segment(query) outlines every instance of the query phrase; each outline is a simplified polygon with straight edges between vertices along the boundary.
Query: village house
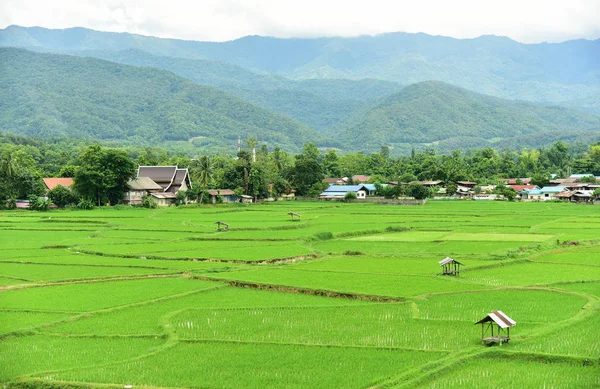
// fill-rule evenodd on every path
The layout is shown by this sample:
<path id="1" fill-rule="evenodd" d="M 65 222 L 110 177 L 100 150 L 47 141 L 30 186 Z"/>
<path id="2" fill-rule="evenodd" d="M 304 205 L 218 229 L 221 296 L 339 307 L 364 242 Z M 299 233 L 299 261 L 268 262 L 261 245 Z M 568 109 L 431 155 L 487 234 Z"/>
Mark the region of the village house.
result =
<path id="1" fill-rule="evenodd" d="M 141 203 L 141 199 L 146 195 L 150 195 L 159 206 L 166 206 L 175 204 L 178 191 L 185 191 L 192 188 L 191 181 L 189 175 L 188 169 L 180 169 L 176 166 L 139 166 L 136 178 L 128 183 L 128 191 L 124 196 L 124 202 L 130 204 Z"/>
<path id="2" fill-rule="evenodd" d="M 365 199 L 369 193 L 369 189 L 364 185 L 332 185 L 319 195 L 321 199 L 343 199 L 346 195 L 346 193 L 351 192 L 355 193 L 358 199 Z"/>
<path id="3" fill-rule="evenodd" d="M 210 196 L 210 201 L 212 204 L 216 204 L 218 196 L 221 196 L 223 204 L 224 203 L 233 203 L 238 202 L 238 198 L 237 197 L 231 189 L 212 189 L 207 191 Z"/>
<path id="4" fill-rule="evenodd" d="M 144 197 L 152 194 L 153 193 L 158 193 L 163 192 L 163 188 L 151 179 L 148 177 L 138 177 L 127 182 L 127 186 L 128 190 L 124 196 L 123 203 L 128 205 L 141 204 Z"/>
<path id="5" fill-rule="evenodd" d="M 43 182 L 45 186 L 46 192 L 53 189 L 58 186 L 60 185 L 68 189 L 73 185 L 73 178 L 42 178 Z"/>
<path id="6" fill-rule="evenodd" d="M 188 169 L 180 169 L 176 166 L 138 166 L 137 177 L 147 177 L 151 179 L 156 183 L 162 187 L 164 192 L 176 193 L 181 190 L 185 191 L 192 187 L 189 175 Z"/>
<path id="7" fill-rule="evenodd" d="M 154 193 L 151 193 L 151 196 L 158 206 L 167 206 L 174 205 L 176 202 L 177 197 L 176 193 L 168 192 L 158 192 Z"/>
<path id="8" fill-rule="evenodd" d="M 555 197 L 560 193 L 565 191 L 567 189 L 563 186 L 547 186 L 540 189 L 535 189 L 528 191 L 523 191 L 518 192 L 523 200 L 536 201 L 543 201 L 560 200 L 560 197 Z"/>

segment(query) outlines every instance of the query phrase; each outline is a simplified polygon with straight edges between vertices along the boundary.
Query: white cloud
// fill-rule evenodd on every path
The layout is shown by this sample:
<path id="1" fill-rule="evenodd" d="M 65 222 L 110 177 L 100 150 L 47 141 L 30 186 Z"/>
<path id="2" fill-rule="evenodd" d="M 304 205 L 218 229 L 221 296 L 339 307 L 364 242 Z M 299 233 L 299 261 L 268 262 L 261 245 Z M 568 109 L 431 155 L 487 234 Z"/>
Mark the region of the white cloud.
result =
<path id="1" fill-rule="evenodd" d="M 600 37 L 600 2 L 595 0 L 546 1 L 542 0 L 423 0 L 417 1 L 391 0 L 195 0 L 104 0 L 0 0 L 0 28 L 13 24 L 54 28 L 80 26 L 106 31 L 127 32 L 174 38 L 200 40 L 228 40 L 247 35 L 266 35 L 284 37 L 349 36 L 397 31 L 416 32 L 465 38 L 470 38 L 485 34 L 505 35 L 522 42 L 559 41 L 579 38 L 596 39 Z"/>

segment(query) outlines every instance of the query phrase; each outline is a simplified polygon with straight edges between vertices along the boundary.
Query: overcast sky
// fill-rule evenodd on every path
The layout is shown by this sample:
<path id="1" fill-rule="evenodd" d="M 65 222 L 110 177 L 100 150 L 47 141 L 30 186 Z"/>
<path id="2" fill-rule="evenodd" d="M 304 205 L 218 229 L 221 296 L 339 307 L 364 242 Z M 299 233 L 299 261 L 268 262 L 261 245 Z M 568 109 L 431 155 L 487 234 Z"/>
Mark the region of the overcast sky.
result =
<path id="1" fill-rule="evenodd" d="M 399 31 L 450 36 L 458 38 L 471 38 L 486 34 L 503 35 L 524 43 L 557 42 L 579 38 L 600 39 L 600 0 L 344 0 L 103 0 L 0 0 L 0 29 L 12 24 L 27 26 L 40 26 L 49 28 L 86 27 L 104 31 L 128 32 L 163 37 L 197 40 L 222 41 L 249 35 L 264 35 L 282 37 L 349 36 Z"/>

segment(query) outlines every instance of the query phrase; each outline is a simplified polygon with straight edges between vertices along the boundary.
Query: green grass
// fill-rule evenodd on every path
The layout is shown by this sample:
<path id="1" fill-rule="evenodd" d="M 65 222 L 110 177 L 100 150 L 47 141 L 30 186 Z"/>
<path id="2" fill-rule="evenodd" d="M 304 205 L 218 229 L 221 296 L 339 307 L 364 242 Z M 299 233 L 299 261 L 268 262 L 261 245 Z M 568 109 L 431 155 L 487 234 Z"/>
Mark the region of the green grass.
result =
<path id="1" fill-rule="evenodd" d="M 421 388 L 438 389 L 463 388 L 502 387 L 511 388 L 543 388 L 566 389 L 585 389 L 600 386 L 600 380 L 597 367 L 586 367 L 579 363 L 562 363 L 558 362 L 550 363 L 541 360 L 530 360 L 523 358 L 477 358 L 448 370 L 442 376 L 417 387 Z"/>
<path id="2" fill-rule="evenodd" d="M 27 279 L 33 280 L 37 282 L 46 282 L 66 280 L 119 277 L 155 274 L 163 274 L 174 273 L 174 270 L 151 269 L 127 267 L 103 267 L 95 266 L 91 267 L 62 265 L 24 264 L 10 263 L 0 263 L 0 275 L 4 276 Z"/>
<path id="3" fill-rule="evenodd" d="M 253 344 L 219 343 L 184 343 L 145 359 L 103 368 L 91 368 L 86 370 L 60 373 L 48 375 L 52 379 L 139 385 L 150 385 L 176 387 L 188 387 L 197 386 L 200 380 L 202 386 L 212 388 L 347 388 L 366 387 L 401 371 L 438 358 L 442 354 L 433 352 L 415 352 L 353 348 L 330 348 L 297 346 L 289 345 L 281 346 Z"/>
<path id="4" fill-rule="evenodd" d="M 599 244 L 600 208 L 551 203 L 471 202 L 430 202 L 420 207 L 295 201 L 249 206 L 214 206 L 198 208 L 136 209 L 99 208 L 89 211 L 56 210 L 46 213 L 22 211 L 0 212 L 0 383 L 26 382 L 22 387 L 87 385 L 99 389 L 98 384 L 208 388 L 380 388 L 449 387 L 584 388 L 598 386 L 600 287 Z M 496 308 L 503 311 L 519 323 L 511 331 L 512 341 L 499 347 L 484 347 L 480 343 L 481 327 L 473 324 Z M 459 277 L 440 276 L 439 261 L 448 255 L 464 263 Z M 230 224 L 229 232 L 217 232 L 214 223 L 220 219 Z M 289 210 L 302 214 L 302 222 L 289 222 Z M 582 366 L 587 357 L 593 366 Z"/>
<path id="5" fill-rule="evenodd" d="M 2 347 L 0 347 L 0 381 L 5 382 L 25 374 L 40 373 L 48 371 L 101 364 L 128 359 L 146 353 L 162 344 L 164 340 L 158 339 L 136 339 L 132 338 L 118 339 L 86 338 L 74 338 L 39 336 L 28 336 L 11 338 L 2 341 Z"/>
<path id="6" fill-rule="evenodd" d="M 261 270 L 235 271 L 208 275 L 217 279 L 242 281 L 253 283 L 275 285 L 320 290 L 328 290 L 343 293 L 404 298 L 415 296 L 426 293 L 485 289 L 486 286 L 461 282 L 447 277 L 435 276 L 404 276 L 381 274 L 341 273 L 284 269 L 259 269 Z"/>
<path id="7" fill-rule="evenodd" d="M 206 282 L 177 277 L 173 278 L 142 279 L 138 280 L 75 284 L 70 284 L 40 287 L 33 287 L 22 289 L 13 289 L 0 293 L 0 308 L 39 310 L 74 311 L 90 311 L 131 304 L 191 291 L 214 287 L 216 283 Z"/>

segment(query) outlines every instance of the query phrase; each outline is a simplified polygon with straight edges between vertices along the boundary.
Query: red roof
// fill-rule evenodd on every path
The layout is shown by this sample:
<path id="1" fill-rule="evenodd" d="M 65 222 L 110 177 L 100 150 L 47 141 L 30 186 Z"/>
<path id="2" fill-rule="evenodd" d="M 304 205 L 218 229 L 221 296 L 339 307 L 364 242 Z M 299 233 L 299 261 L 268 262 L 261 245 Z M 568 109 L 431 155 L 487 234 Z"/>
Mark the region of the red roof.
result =
<path id="1" fill-rule="evenodd" d="M 66 188 L 70 187 L 73 183 L 73 178 L 43 178 L 43 181 L 49 191 L 50 190 L 54 189 L 56 186 L 60 185 Z"/>
<path id="2" fill-rule="evenodd" d="M 354 182 L 365 183 L 371 178 L 370 176 L 362 175 L 355 175 L 351 177 Z"/>
<path id="3" fill-rule="evenodd" d="M 524 189 L 534 189 L 538 187 L 535 185 L 508 185 L 508 187 L 513 188 L 516 192 L 520 191 Z"/>
<path id="4" fill-rule="evenodd" d="M 531 179 L 532 178 L 507 178 L 503 179 L 506 183 L 508 185 L 527 185 L 530 183 Z M 517 184 L 518 179 L 519 180 L 521 181 L 521 184 Z"/>

